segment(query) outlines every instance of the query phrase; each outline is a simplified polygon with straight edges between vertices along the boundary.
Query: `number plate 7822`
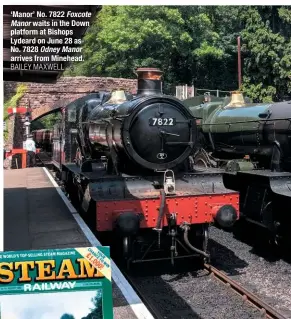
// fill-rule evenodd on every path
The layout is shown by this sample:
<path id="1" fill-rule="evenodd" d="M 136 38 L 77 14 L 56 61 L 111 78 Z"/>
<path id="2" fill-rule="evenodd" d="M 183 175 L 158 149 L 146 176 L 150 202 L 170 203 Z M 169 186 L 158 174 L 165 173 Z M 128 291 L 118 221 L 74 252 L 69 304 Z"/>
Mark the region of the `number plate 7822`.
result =
<path id="1" fill-rule="evenodd" d="M 172 126 L 176 125 L 176 118 L 166 118 L 162 117 L 164 118 L 149 118 L 149 125 L 152 126 Z"/>

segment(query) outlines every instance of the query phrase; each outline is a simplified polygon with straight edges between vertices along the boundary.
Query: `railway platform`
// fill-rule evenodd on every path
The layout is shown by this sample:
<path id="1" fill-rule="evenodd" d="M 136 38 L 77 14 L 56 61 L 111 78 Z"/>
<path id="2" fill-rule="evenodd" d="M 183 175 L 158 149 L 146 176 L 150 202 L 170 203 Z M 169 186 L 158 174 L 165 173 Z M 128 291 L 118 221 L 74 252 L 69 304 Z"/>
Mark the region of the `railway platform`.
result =
<path id="1" fill-rule="evenodd" d="M 101 245 L 60 189 L 46 168 L 40 167 L 14 170 L 4 170 L 4 251 L 67 248 Z M 140 319 L 153 318 L 150 313 L 115 264 L 112 261 L 112 267 L 114 318 L 119 319 Z"/>

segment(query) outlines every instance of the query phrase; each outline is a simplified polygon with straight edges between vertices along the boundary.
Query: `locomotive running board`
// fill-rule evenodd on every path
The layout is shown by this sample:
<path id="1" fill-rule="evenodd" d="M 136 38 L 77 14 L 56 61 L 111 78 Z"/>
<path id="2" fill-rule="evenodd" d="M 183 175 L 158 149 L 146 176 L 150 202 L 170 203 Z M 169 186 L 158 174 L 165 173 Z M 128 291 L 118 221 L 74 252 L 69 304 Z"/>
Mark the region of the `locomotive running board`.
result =
<path id="1" fill-rule="evenodd" d="M 238 191 L 243 187 L 247 185 L 261 185 L 261 187 L 267 188 L 271 190 L 275 194 L 280 195 L 286 197 L 291 197 L 291 173 L 287 172 L 272 172 L 269 170 L 253 170 L 251 171 L 225 172 L 223 175 L 223 183 L 226 188 L 231 189 Z"/>
<path id="2" fill-rule="evenodd" d="M 225 187 L 238 191 L 240 194 L 240 205 L 241 215 L 243 218 L 268 229 L 273 233 L 277 234 L 279 227 L 289 232 L 287 225 L 291 222 L 291 216 L 288 211 L 288 208 L 291 204 L 291 173 L 287 172 L 273 172 L 269 170 L 254 170 L 252 171 L 227 172 L 223 174 L 223 180 Z M 278 210 L 279 207 L 285 207 L 286 211 L 280 209 Z"/>
<path id="3" fill-rule="evenodd" d="M 113 177 L 108 176 L 99 178 L 90 181 L 91 189 L 91 197 L 95 202 L 102 201 L 124 200 L 141 199 L 158 199 L 160 196 L 160 190 L 152 185 L 160 177 L 154 176 L 146 179 L 134 176 L 128 176 L 114 177 L 114 184 L 113 182 Z M 233 191 L 224 187 L 221 173 L 201 173 L 199 174 L 186 174 L 180 177 L 176 176 L 176 197 L 193 196 L 235 193 Z M 90 174 L 82 174 L 86 176 Z M 172 198 L 169 195 L 168 198 Z"/>

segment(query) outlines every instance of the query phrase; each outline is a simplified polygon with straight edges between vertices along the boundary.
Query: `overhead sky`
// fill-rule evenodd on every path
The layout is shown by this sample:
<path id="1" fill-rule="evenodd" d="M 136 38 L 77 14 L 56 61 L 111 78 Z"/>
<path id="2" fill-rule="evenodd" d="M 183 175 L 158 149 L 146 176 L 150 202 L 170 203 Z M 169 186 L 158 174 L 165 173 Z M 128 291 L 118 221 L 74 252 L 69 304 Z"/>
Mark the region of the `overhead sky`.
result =
<path id="1" fill-rule="evenodd" d="M 10 295 L 2 296 L 0 297 L 1 305 L 1 319 L 60 319 L 63 314 L 65 313 L 73 315 L 76 319 L 80 319 L 88 314 L 94 306 L 92 300 L 96 295 L 96 290 L 91 291 L 77 292 L 44 293 L 40 294 Z"/>

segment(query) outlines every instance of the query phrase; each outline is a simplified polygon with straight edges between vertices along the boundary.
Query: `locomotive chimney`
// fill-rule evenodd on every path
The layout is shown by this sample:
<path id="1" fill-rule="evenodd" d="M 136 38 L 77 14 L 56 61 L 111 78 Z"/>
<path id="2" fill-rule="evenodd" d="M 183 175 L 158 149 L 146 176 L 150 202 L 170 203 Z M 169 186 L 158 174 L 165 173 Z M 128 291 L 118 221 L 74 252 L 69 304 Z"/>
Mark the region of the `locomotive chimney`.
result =
<path id="1" fill-rule="evenodd" d="M 156 68 L 138 68 L 136 71 L 138 79 L 138 87 L 137 94 L 140 95 L 162 94 L 162 83 L 161 79 L 163 72 L 160 70 Z"/>

